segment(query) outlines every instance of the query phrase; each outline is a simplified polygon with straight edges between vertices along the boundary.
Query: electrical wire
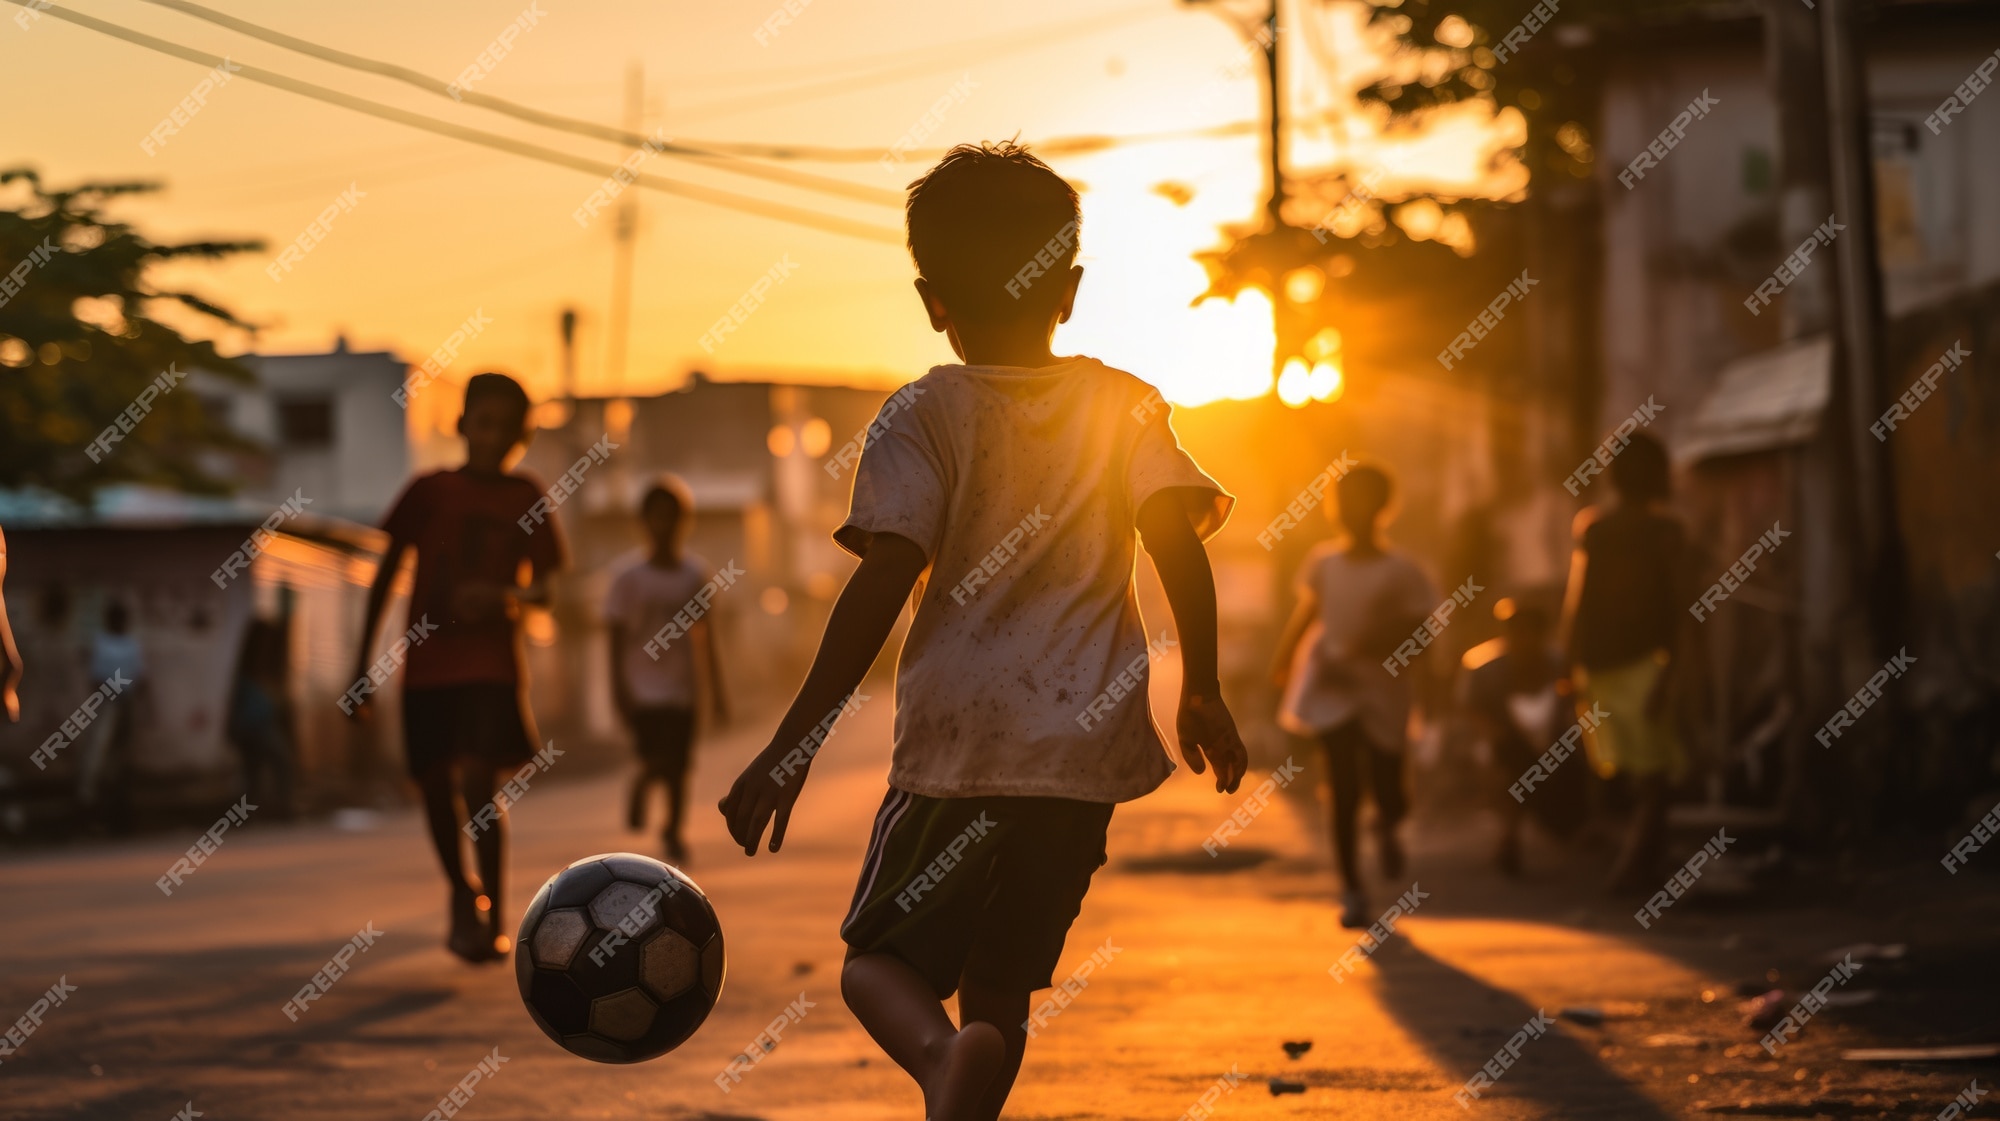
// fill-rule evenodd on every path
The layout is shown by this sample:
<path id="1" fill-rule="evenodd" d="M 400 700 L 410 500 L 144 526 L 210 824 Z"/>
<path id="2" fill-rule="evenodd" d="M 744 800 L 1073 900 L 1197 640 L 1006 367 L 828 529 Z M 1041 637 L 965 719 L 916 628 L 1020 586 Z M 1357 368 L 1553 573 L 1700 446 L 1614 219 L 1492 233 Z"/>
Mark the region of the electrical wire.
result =
<path id="1" fill-rule="evenodd" d="M 454 139 L 602 177 L 620 173 L 631 175 L 634 185 L 764 217 L 874 241 L 901 244 L 904 239 L 898 230 L 646 173 L 627 171 L 618 165 L 590 159 L 407 111 L 248 65 L 229 62 L 231 75 L 354 111 Z M 177 44 L 57 6 L 37 9 L 44 14 L 168 55 L 214 68 L 228 61 L 222 56 Z M 4 0 L 16 6 L 29 7 L 37 0 Z"/>
<path id="2" fill-rule="evenodd" d="M 941 71 L 961 64 L 950 60 L 971 49 L 984 58 L 996 47 L 996 36 L 982 35 L 849 58 L 836 63 L 790 68 L 789 78 L 821 72 L 833 72 L 826 78 L 812 78 L 816 81 L 856 77 L 870 68 L 885 70 L 917 60 L 933 60 Z M 1016 33 L 1047 42 L 1090 31 L 1109 23 L 1136 22 L 1172 13 L 1174 8 L 1149 0 L 1144 4 L 1066 21 L 1045 24 Z M 770 67 L 677 74 L 676 78 L 693 85 L 767 85 L 771 82 Z"/>
<path id="3" fill-rule="evenodd" d="M 756 94 L 686 106 L 683 119 L 695 121 L 718 118 L 796 102 L 802 98 L 840 94 L 947 70 L 964 68 L 965 64 L 954 60 L 933 58 L 927 61 L 819 80 Z M 1101 28 L 1107 29 L 1133 22 L 1133 14 L 1154 15 L 1169 13 L 1174 9 L 1164 7 L 1147 10 L 1130 9 L 1075 21 L 1069 24 L 1028 30 L 1011 36 L 989 38 L 977 41 L 981 63 L 1062 41 L 1057 36 L 1058 32 L 1074 35 Z"/>
<path id="4" fill-rule="evenodd" d="M 403 66 L 330 48 L 208 8 L 191 0 L 143 0 L 330 63 L 400 81 L 439 96 L 453 96 L 450 84 Z M 881 149 L 687 139 L 660 147 L 663 154 L 720 161 L 733 157 L 824 162 L 867 162 L 880 160 L 887 153 Z M 636 132 L 587 120 L 548 112 L 490 95 L 462 89 L 456 93 L 464 102 L 541 126 L 635 148 L 658 142 Z M 1129 143 L 1147 143 L 1190 136 L 1228 134 L 1205 128 L 1120 137 L 1088 136 L 1053 138 L 1035 144 L 1037 152 L 1060 154 L 1094 151 Z M 1149 6 L 1043 28 L 1021 35 L 1019 44 L 1005 39 L 987 49 L 986 58 L 1048 41 L 1052 35 L 1113 23 L 1130 22 L 1134 15 L 1158 12 Z M 811 181 L 782 180 L 901 207 L 902 193 L 828 178 L 812 177 Z M 780 169 L 730 164 L 730 170 L 770 177 Z M 818 88 L 809 84 L 777 91 L 790 100 Z M 946 149 L 903 152 L 905 158 L 940 157 Z M 835 81 L 872 77 L 850 74 Z M 1243 122 L 1242 130 L 1258 128 L 1255 122 Z M 706 107 L 698 104 L 688 107 L 696 114 Z M 954 63 L 930 68 L 950 69 Z"/>
<path id="5" fill-rule="evenodd" d="M 725 171 L 853 198 L 880 205 L 901 207 L 903 200 L 899 192 L 808 173 L 750 163 L 732 155 L 650 137 L 629 130 L 547 112 L 450 84 L 410 68 L 330 48 L 185 0 L 143 0 L 148 2 L 332 64 L 395 80 L 428 92 L 541 126 L 635 148 L 648 147 L 668 155 L 708 162 Z"/>
<path id="6" fill-rule="evenodd" d="M 1052 156 L 1091 154 L 1132 145 L 1241 135 L 1261 131 L 1262 124 L 1254 120 L 1123 135 L 1074 135 L 1029 142 L 1027 146 L 1039 156 Z M 727 146 L 737 154 L 767 159 L 797 159 L 831 162 L 872 161 L 881 159 L 885 153 L 879 150 L 789 144 L 732 142 Z M 944 148 L 903 150 L 900 154 L 905 160 L 933 160 L 946 154 Z M 714 148 L 723 145 L 705 143 Z"/>

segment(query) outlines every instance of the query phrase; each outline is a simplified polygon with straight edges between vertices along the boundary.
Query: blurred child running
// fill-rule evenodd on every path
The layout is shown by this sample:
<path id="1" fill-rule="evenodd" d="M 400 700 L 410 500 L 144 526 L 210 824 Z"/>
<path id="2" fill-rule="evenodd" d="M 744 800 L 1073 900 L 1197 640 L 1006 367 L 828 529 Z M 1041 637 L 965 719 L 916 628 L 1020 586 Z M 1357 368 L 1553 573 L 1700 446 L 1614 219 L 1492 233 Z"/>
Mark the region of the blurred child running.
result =
<path id="1" fill-rule="evenodd" d="M 1686 532 L 1665 506 L 1671 493 L 1670 462 L 1661 442 L 1641 431 L 1610 464 L 1615 503 L 1583 510 L 1575 519 L 1576 541 L 1565 605 L 1566 650 L 1579 713 L 1596 709 L 1608 714 L 1588 735 L 1593 761 L 1604 776 L 1628 775 L 1637 804 L 1608 886 L 1612 893 L 1655 889 L 1665 874 L 1666 817 L 1671 786 L 1685 766 L 1680 742 L 1668 719 L 1676 634 L 1689 591 L 1684 587 Z"/>
<path id="2" fill-rule="evenodd" d="M 669 861 L 679 866 L 687 860 L 682 824 L 689 765 L 696 731 L 698 699 L 706 694 L 712 718 L 720 725 L 729 719 L 714 625 L 698 595 L 716 575 L 704 561 L 684 548 L 695 512 L 691 493 L 680 477 L 663 474 L 642 497 L 639 513 L 649 544 L 648 556 L 616 573 L 604 602 L 615 705 L 631 731 L 642 768 L 630 791 L 627 816 L 630 829 L 643 830 L 652 786 L 663 785 L 667 796 L 663 843 Z"/>
<path id="3" fill-rule="evenodd" d="M 1296 579 L 1297 605 L 1279 640 L 1271 676 L 1285 692 L 1278 722 L 1290 732 L 1316 738 L 1324 748 L 1332 787 L 1334 852 L 1340 881 L 1341 923 L 1356 930 L 1372 921 L 1357 856 L 1358 823 L 1364 790 L 1375 805 L 1374 826 L 1382 875 L 1393 882 L 1403 876 L 1404 854 L 1396 831 L 1407 811 L 1404 750 L 1416 672 L 1408 666 L 1393 674 L 1382 664 L 1438 604 L 1432 583 L 1413 559 L 1385 545 L 1382 534 L 1390 518 L 1393 481 L 1384 470 L 1364 464 L 1348 470 L 1328 497 L 1328 515 L 1343 527 L 1343 537 L 1314 547 L 1302 562 Z"/>
<path id="4" fill-rule="evenodd" d="M 544 490 L 537 481 L 508 469 L 531 434 L 529 398 L 516 380 L 499 373 L 480 373 L 469 380 L 457 429 L 467 445 L 465 466 L 419 476 L 400 495 L 382 525 L 390 538 L 371 587 L 354 673 L 361 702 L 346 705 L 357 718 L 370 708 L 360 684 L 369 681 L 373 638 L 406 550 L 417 554 L 408 618 L 413 638 L 403 670 L 402 720 L 408 769 L 421 790 L 432 839 L 448 882 L 449 950 L 471 963 L 497 960 L 509 949 L 503 913 L 505 807 L 473 832 L 478 878 L 468 875 L 461 846 L 468 821 L 493 800 L 501 772 L 519 767 L 535 754 L 537 738 L 528 706 L 519 628 L 522 606 L 548 603 L 548 577 L 565 565 L 565 549 L 554 518 L 536 522 L 529 515 Z"/>

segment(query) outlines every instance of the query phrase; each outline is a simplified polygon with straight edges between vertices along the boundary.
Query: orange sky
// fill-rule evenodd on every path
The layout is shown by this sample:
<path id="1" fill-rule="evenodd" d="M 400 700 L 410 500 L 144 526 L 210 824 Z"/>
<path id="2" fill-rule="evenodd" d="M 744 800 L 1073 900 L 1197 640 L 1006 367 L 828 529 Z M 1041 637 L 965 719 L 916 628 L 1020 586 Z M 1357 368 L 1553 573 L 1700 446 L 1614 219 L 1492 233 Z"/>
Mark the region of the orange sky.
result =
<path id="1" fill-rule="evenodd" d="M 235 78 L 151 157 L 139 144 L 206 70 L 48 17 L 18 27 L 11 7 L 0 21 L 0 64 L 13 91 L 0 162 L 31 164 L 58 185 L 85 178 L 157 178 L 167 190 L 116 212 L 158 237 L 260 237 L 272 248 L 171 276 L 263 325 L 260 350 L 322 350 L 342 331 L 356 348 L 390 348 L 418 362 L 477 308 L 492 321 L 449 371 L 455 379 L 484 366 L 513 370 L 540 396 L 557 389 L 556 314 L 568 304 L 581 310 L 581 391 L 656 393 L 699 367 L 726 377 L 778 373 L 814 380 L 903 381 L 953 356 L 920 316 L 905 250 L 642 191 L 629 361 L 622 387 L 606 377 L 604 324 L 611 291 L 613 222 L 608 212 L 583 229 L 571 218 L 600 178 L 449 140 Z M 693 6 L 540 0 L 541 16 L 475 89 L 551 111 L 618 124 L 628 62 L 646 68 L 645 133 L 662 127 L 675 139 L 810 143 L 888 151 L 940 98 L 952 101 L 925 149 L 967 139 L 1139 133 L 1258 119 L 1260 74 L 1237 29 L 1216 14 L 1166 0 L 1017 0 L 1007 5 L 886 0 L 811 0 L 762 44 L 755 33 L 779 7 L 770 0 L 724 0 Z M 1269 319 L 1258 298 L 1188 308 L 1204 281 L 1188 254 L 1216 242 L 1216 226 L 1253 216 L 1265 190 L 1256 136 L 1146 144 L 1050 161 L 1083 188 L 1085 282 L 1076 316 L 1056 343 L 1132 369 L 1183 402 L 1262 393 L 1269 387 Z M 1298 164 L 1394 159 L 1430 184 L 1505 193 L 1517 184 L 1483 171 L 1500 130 L 1468 113 L 1412 137 L 1386 138 L 1335 89 L 1379 65 L 1349 3 L 1291 29 Z M 212 0 L 222 11 L 320 43 L 452 80 L 528 5 L 523 0 L 299 5 L 257 0 Z M 341 69 L 136 0 L 84 0 L 64 6 L 184 44 L 396 106 L 614 163 L 628 153 L 610 144 L 544 131 L 382 79 Z M 900 212 L 655 157 L 644 171 L 899 229 Z M 795 267 L 748 323 L 707 354 L 699 337 L 753 281 L 784 259 Z M 265 266 L 350 184 L 362 192 L 321 243 L 277 283 Z M 888 170 L 874 162 L 786 165 L 898 191 L 923 165 L 913 159 Z M 1182 206 L 1153 189 L 1165 179 L 1193 188 Z"/>

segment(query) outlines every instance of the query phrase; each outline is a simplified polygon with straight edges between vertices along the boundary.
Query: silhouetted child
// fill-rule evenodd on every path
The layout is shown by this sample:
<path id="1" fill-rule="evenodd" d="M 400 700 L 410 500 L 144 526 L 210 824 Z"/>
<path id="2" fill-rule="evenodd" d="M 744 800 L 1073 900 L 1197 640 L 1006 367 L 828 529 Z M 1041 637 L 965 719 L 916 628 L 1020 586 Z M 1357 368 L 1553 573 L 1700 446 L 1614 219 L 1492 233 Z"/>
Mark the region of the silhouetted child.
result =
<path id="1" fill-rule="evenodd" d="M 289 667 L 289 615 L 274 619 L 254 617 L 245 629 L 234 677 L 225 732 L 242 757 L 244 795 L 254 804 L 269 799 L 276 817 L 289 820 L 293 812 L 293 737 L 291 733 L 291 707 L 287 686 Z M 268 775 L 270 791 L 264 793 Z"/>
<path id="2" fill-rule="evenodd" d="M 531 434 L 528 396 L 516 381 L 500 373 L 482 373 L 469 380 L 457 429 L 466 441 L 466 465 L 417 477 L 398 499 L 382 525 L 390 538 L 371 588 L 355 670 L 357 682 L 370 681 L 370 646 L 405 550 L 416 550 L 416 568 L 409 609 L 411 643 L 404 668 L 403 725 L 408 769 L 421 789 L 431 834 L 450 887 L 448 948 L 470 962 L 502 958 L 509 946 L 503 931 L 504 811 L 473 830 L 479 869 L 477 884 L 466 873 L 461 844 L 468 820 L 493 799 L 498 772 L 518 768 L 535 754 L 536 737 L 527 705 L 518 627 L 521 605 L 547 603 L 547 577 L 565 564 L 565 551 L 554 519 L 529 516 L 543 490 L 536 481 L 507 469 L 511 459 Z"/>
<path id="3" fill-rule="evenodd" d="M 710 597 L 697 598 L 715 575 L 701 558 L 684 551 L 694 511 L 691 493 L 680 478 L 665 474 L 644 494 L 639 512 L 649 543 L 649 556 L 616 574 L 604 602 L 615 705 L 632 732 L 642 768 L 629 793 L 628 824 L 635 831 L 643 829 L 650 790 L 656 783 L 665 785 L 667 813 L 663 839 L 669 861 L 680 865 L 686 858 L 682 819 L 690 755 L 695 735 L 698 700 L 705 691 L 714 719 L 728 720 L 715 632 L 708 615 Z"/>
<path id="4" fill-rule="evenodd" d="M 1296 583 L 1298 604 L 1279 640 L 1272 679 L 1286 690 L 1279 721 L 1288 731 L 1317 738 L 1324 748 L 1332 787 L 1334 852 L 1341 882 L 1341 922 L 1352 929 L 1372 922 L 1358 865 L 1356 842 L 1363 790 L 1373 794 L 1379 859 L 1384 877 L 1396 881 L 1403 873 L 1404 856 L 1395 830 L 1406 813 L 1404 747 L 1416 673 L 1408 666 L 1393 674 L 1382 664 L 1439 603 L 1430 581 L 1412 560 L 1381 542 L 1393 491 L 1392 479 L 1379 468 L 1363 465 L 1348 470 L 1328 496 L 1328 514 L 1344 528 L 1343 538 L 1316 546 L 1301 564 Z"/>
<path id="5" fill-rule="evenodd" d="M 99 711 L 82 738 L 77 778 L 77 798 L 84 809 L 96 811 L 103 823 L 114 832 L 126 832 L 132 827 L 133 741 L 142 705 L 149 704 L 149 672 L 142 645 L 131 631 L 129 611 L 121 601 L 111 600 L 104 607 L 101 627 L 92 638 L 87 669 L 89 680 L 96 685 L 112 680 L 125 682 Z"/>
<path id="6" fill-rule="evenodd" d="M 1587 508 L 1576 517 L 1576 540 L 1565 606 L 1568 658 L 1579 714 L 1595 709 L 1607 714 L 1588 735 L 1594 761 L 1604 776 L 1629 775 L 1638 804 L 1609 886 L 1613 892 L 1657 889 L 1662 878 L 1668 796 L 1684 762 L 1678 738 L 1666 717 L 1669 673 L 1679 618 L 1688 601 L 1683 583 L 1686 538 L 1680 522 L 1665 511 L 1671 488 L 1669 460 L 1662 444 L 1642 431 L 1609 465 L 1617 501 L 1612 506 Z"/>
<path id="7" fill-rule="evenodd" d="M 1566 713 L 1559 687 L 1563 666 L 1548 613 L 1536 604 L 1509 598 L 1496 602 L 1493 615 L 1502 623 L 1502 635 L 1465 653 L 1465 707 L 1487 746 L 1502 826 L 1494 860 L 1501 873 L 1514 878 L 1522 874 L 1521 831 L 1532 797 L 1544 820 L 1556 821 L 1560 830 L 1574 801 L 1561 796 L 1578 789 L 1584 761 L 1550 775 L 1529 777 L 1530 769 L 1550 751 L 1576 714 Z"/>
<path id="8" fill-rule="evenodd" d="M 24 672 L 24 664 L 18 650 L 6 610 L 4 595 L 0 595 L 0 709 L 10 722 L 18 722 L 20 718 L 19 682 Z M 7 549 L 4 532 L 0 532 L 0 586 L 4 586 L 7 564 Z"/>
<path id="9" fill-rule="evenodd" d="M 754 854 L 775 814 L 770 850 L 778 851 L 812 758 L 853 695 L 914 589 L 914 616 L 897 666 L 894 764 L 842 934 L 849 947 L 841 988 L 858 1021 L 922 1089 L 926 1116 L 937 1121 L 998 1118 L 1023 1059 L 1031 993 L 1048 985 L 1093 873 L 1102 864 L 1113 805 L 1153 791 L 1173 770 L 1146 700 L 1150 648 L 1133 589 L 1135 546 L 1141 540 L 1157 566 L 1177 625 L 1185 672 L 1177 724 L 1182 755 L 1196 774 L 1213 765 L 1218 792 L 1237 789 L 1246 753 L 1217 688 L 1215 588 L 1202 540 L 1221 526 L 1232 501 L 1180 448 L 1155 389 L 1091 358 L 1053 356 L 1050 337 L 1070 313 L 1082 270 L 1074 266 L 1079 215 L 1075 190 L 1025 150 L 1009 144 L 956 147 L 909 189 L 908 234 L 926 314 L 965 363 L 936 366 L 872 425 L 854 480 L 851 514 L 834 536 L 862 561 L 836 603 L 809 675 L 774 736 L 721 802 L 733 838 Z M 941 1003 L 957 991 L 958 1026 Z"/>

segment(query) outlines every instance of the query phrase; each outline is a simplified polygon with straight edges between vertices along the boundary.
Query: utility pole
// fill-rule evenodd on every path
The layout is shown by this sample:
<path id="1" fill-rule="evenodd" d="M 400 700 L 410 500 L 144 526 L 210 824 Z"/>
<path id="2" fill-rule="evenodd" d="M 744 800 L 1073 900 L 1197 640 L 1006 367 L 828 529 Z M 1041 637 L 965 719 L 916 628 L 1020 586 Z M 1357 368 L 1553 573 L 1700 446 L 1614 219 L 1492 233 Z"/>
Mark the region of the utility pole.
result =
<path id="1" fill-rule="evenodd" d="M 1285 194 L 1282 154 L 1283 144 L 1282 90 L 1278 46 L 1279 18 L 1279 0 L 1269 0 L 1269 7 L 1263 18 L 1256 21 L 1256 31 L 1248 36 L 1264 55 L 1268 120 L 1267 149 L 1270 190 L 1265 210 L 1274 227 L 1281 224 L 1281 212 Z M 1190 6 L 1218 6 L 1214 0 L 1183 0 Z M 1221 12 L 1227 17 L 1233 13 Z"/>
<path id="2" fill-rule="evenodd" d="M 1278 44 L 1278 0 L 1270 0 L 1269 13 L 1257 37 L 1265 56 L 1266 64 L 1269 135 L 1267 139 L 1270 187 L 1267 211 L 1273 228 L 1282 225 L 1282 209 L 1286 191 L 1282 157 L 1283 143 L 1282 110 L 1283 101 Z"/>
<path id="3" fill-rule="evenodd" d="M 574 308 L 564 308 L 560 315 L 559 324 L 561 347 L 561 376 L 563 397 L 573 409 L 576 398 L 576 370 L 575 332 L 577 321 L 577 314 Z"/>
<path id="4" fill-rule="evenodd" d="M 1836 403 L 1845 398 L 1845 415 L 1832 418 L 1843 427 L 1853 463 L 1854 503 L 1861 558 L 1855 566 L 1870 625 L 1874 658 L 1896 645 L 1886 631 L 1895 618 L 1900 577 L 1895 538 L 1894 498 L 1885 446 L 1870 433 L 1885 400 L 1884 305 L 1881 289 L 1872 176 L 1872 130 L 1865 73 L 1856 44 L 1857 5 L 1851 0 L 1822 0 L 1821 14 L 1829 140 L 1828 149 L 1834 210 L 1852 230 L 1834 241 L 1839 332 L 1835 378 L 1847 392 L 1833 394 Z"/>
<path id="5" fill-rule="evenodd" d="M 1896 644 L 1890 641 L 1901 579 L 1886 452 L 1869 433 L 1882 397 L 1883 311 L 1876 254 L 1868 97 L 1855 41 L 1853 0 L 1820 0 L 1814 9 L 1790 0 L 1766 0 L 1766 44 L 1780 131 L 1779 249 L 1785 252 L 1806 242 L 1828 217 L 1842 226 L 1824 260 L 1800 272 L 1785 293 L 1780 334 L 1787 343 L 1828 335 L 1834 344 L 1827 405 L 1818 432 L 1806 446 L 1794 499 L 1802 531 L 1795 686 L 1806 722 L 1788 732 L 1786 789 L 1779 798 L 1794 822 L 1822 836 L 1861 826 L 1878 811 L 1888 731 L 1897 725 L 1894 693 L 1887 718 L 1859 730 L 1841 765 L 1829 765 L 1810 737 L 1811 715 L 1836 709 Z"/>
<path id="6" fill-rule="evenodd" d="M 623 390 L 627 359 L 639 191 L 628 190 L 621 193 L 615 214 L 613 271 L 607 342 L 607 395 L 616 396 Z M 644 81 L 643 64 L 636 59 L 627 65 L 623 124 L 627 132 L 636 134 L 642 130 Z"/>

